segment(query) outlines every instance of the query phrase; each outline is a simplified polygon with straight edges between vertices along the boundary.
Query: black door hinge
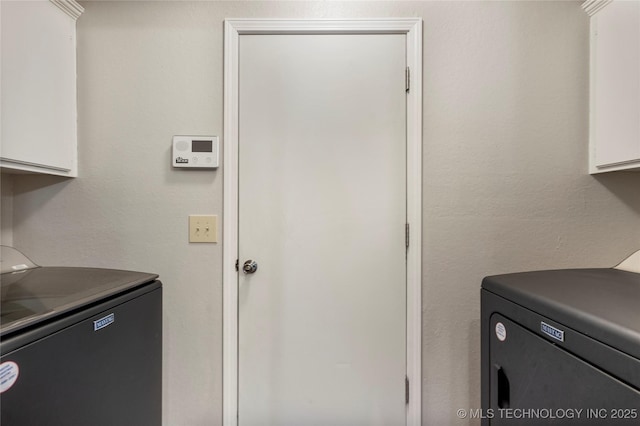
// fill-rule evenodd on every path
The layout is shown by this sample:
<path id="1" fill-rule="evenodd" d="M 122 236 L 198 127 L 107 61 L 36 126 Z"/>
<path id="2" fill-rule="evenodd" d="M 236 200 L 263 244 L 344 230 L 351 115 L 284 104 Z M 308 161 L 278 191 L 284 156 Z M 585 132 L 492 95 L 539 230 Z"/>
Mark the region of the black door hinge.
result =
<path id="1" fill-rule="evenodd" d="M 408 377 L 405 376 L 405 401 L 407 405 L 409 402 L 409 381 Z"/>
<path id="2" fill-rule="evenodd" d="M 410 243 L 410 225 L 407 223 L 405 226 L 405 245 L 408 250 Z"/>
<path id="3" fill-rule="evenodd" d="M 408 67 L 406 67 L 405 76 L 405 89 L 407 93 L 410 92 L 410 68 Z"/>

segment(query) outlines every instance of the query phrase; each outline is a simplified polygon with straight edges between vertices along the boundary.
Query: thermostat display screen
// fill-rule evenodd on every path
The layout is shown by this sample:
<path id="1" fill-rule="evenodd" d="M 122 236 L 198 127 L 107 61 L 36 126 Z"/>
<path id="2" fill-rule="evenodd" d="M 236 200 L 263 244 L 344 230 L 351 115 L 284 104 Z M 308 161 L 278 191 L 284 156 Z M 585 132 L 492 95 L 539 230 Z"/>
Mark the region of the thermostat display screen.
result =
<path id="1" fill-rule="evenodd" d="M 213 150 L 213 144 L 211 140 L 192 140 L 192 152 L 212 152 Z"/>

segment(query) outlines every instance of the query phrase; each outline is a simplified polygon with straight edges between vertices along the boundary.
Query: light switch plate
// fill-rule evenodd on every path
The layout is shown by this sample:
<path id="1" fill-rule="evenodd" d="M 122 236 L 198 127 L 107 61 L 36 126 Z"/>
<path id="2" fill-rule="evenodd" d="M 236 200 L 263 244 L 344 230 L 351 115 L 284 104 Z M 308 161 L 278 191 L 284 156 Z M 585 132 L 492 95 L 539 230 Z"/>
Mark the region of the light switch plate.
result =
<path id="1" fill-rule="evenodd" d="M 208 242 L 217 243 L 217 216 L 213 215 L 189 215 L 189 242 L 199 243 Z"/>

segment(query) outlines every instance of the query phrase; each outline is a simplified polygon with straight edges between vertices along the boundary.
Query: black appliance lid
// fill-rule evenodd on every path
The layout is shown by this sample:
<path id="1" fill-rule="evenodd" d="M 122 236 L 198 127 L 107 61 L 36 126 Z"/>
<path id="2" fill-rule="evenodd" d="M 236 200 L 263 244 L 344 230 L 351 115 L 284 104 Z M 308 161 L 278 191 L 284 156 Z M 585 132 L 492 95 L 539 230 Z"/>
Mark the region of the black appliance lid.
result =
<path id="1" fill-rule="evenodd" d="M 159 275 L 147 273 L 109 269 L 70 267 L 37 267 L 15 272 L 0 274 L 1 291 L 0 298 L 0 337 L 13 332 L 91 304 L 155 280 Z"/>
<path id="2" fill-rule="evenodd" d="M 617 349 L 640 359 L 640 274 L 614 269 L 572 269 L 528 272 L 491 276 L 484 278 L 481 286 L 487 290 Z"/>

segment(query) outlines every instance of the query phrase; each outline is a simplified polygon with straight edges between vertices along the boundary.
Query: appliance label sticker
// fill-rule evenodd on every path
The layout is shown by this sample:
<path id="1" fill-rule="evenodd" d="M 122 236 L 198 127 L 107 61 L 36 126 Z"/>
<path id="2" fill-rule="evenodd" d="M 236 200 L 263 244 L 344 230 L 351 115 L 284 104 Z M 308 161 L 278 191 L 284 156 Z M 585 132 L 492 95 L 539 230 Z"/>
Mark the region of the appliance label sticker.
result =
<path id="1" fill-rule="evenodd" d="M 544 322 L 541 322 L 541 331 L 552 338 L 562 342 L 564 342 L 564 331 L 558 329 Z"/>
<path id="2" fill-rule="evenodd" d="M 506 332 L 506 328 L 503 323 L 500 322 L 496 323 L 495 330 L 495 331 L 497 339 L 502 342 L 506 340 L 507 333 Z"/>
<path id="3" fill-rule="evenodd" d="M 97 331 L 110 325 L 115 322 L 115 317 L 114 313 L 112 313 L 104 317 L 93 322 L 94 326 L 94 331 Z"/>
<path id="4" fill-rule="evenodd" d="M 0 394 L 10 389 L 14 384 L 17 380 L 19 373 L 19 367 L 15 362 L 11 361 L 7 361 L 0 364 Z"/>

